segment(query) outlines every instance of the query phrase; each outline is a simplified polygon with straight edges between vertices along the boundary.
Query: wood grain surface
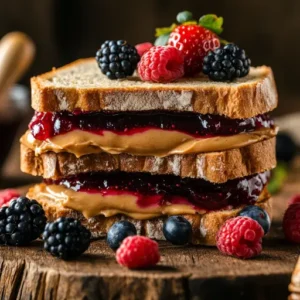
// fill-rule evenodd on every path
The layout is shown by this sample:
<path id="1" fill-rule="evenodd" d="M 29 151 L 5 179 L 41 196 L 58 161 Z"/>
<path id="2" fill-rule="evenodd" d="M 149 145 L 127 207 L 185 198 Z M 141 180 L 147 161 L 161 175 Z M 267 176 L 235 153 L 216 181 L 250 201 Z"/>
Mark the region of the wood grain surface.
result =
<path id="1" fill-rule="evenodd" d="M 182 247 L 174 246 L 166 242 L 160 242 L 160 247 L 162 259 L 159 265 L 153 269 L 140 271 L 127 270 L 116 264 L 113 251 L 109 249 L 103 240 L 93 242 L 88 252 L 77 260 L 65 262 L 54 258 L 43 251 L 41 241 L 34 242 L 30 247 L 0 247 L 0 291 L 1 299 L 151 299 L 286 299 L 288 295 L 288 288 L 293 270 L 299 254 L 299 247 L 290 244 L 283 239 L 281 227 L 281 218 L 290 196 L 299 191 L 299 185 L 300 173 L 298 168 L 291 172 L 288 181 L 280 194 L 274 197 L 274 220 L 271 233 L 265 239 L 263 252 L 259 257 L 249 260 L 242 260 L 221 255 L 216 248 L 194 247 Z"/>

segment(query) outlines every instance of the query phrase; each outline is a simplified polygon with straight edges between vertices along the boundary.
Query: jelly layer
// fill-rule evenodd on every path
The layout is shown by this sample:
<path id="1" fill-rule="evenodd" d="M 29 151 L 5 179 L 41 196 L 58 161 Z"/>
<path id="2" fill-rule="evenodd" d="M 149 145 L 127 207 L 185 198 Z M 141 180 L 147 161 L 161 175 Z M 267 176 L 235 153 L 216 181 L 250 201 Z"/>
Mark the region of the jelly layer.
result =
<path id="1" fill-rule="evenodd" d="M 231 180 L 223 184 L 214 184 L 201 179 L 182 178 L 178 176 L 166 175 L 152 175 L 145 173 L 135 173 L 113 172 L 111 173 L 104 173 L 84 174 L 56 181 L 50 180 L 45 180 L 45 184 L 40 192 L 41 196 L 46 195 L 58 201 L 65 207 L 80 211 L 88 218 L 101 214 L 108 216 L 120 213 L 123 213 L 139 219 L 144 218 L 156 217 L 162 214 L 187 214 L 204 213 L 208 211 L 212 211 L 237 207 L 241 205 L 252 204 L 256 202 L 264 189 L 269 177 L 269 171 L 240 179 Z"/>
<path id="2" fill-rule="evenodd" d="M 60 134 L 64 134 L 73 130 L 82 130 L 102 135 L 104 131 L 111 131 L 120 135 L 130 135 L 143 132 L 149 129 L 158 129 L 183 132 L 192 136 L 198 137 L 225 136 L 254 131 L 263 128 L 274 128 L 274 121 L 266 114 L 247 119 L 231 119 L 224 116 L 208 114 L 203 115 L 190 112 L 177 112 L 155 111 L 133 112 L 120 112 L 116 113 L 110 112 L 83 112 L 79 111 L 71 113 L 64 111 L 55 113 L 47 112 L 36 112 L 29 125 L 32 135 L 39 140 L 44 140 Z"/>

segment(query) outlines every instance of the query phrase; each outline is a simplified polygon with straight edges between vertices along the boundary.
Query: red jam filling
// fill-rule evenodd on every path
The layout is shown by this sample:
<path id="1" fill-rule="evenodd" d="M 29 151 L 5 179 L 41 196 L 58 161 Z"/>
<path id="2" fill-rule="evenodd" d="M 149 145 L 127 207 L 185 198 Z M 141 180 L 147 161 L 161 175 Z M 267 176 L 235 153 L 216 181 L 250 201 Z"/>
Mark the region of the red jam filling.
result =
<path id="1" fill-rule="evenodd" d="M 131 135 L 137 133 L 143 132 L 149 129 L 157 129 L 183 132 L 198 137 L 226 136 L 246 132 L 250 132 L 262 128 L 270 128 L 274 127 L 274 121 L 266 114 L 246 119 L 231 119 L 220 115 L 204 114 L 206 115 L 189 112 L 147 111 L 133 112 L 84 112 L 78 111 L 72 112 L 63 111 L 61 112 L 36 112 L 29 125 L 32 135 L 39 140 L 44 140 L 51 137 L 69 132 L 76 129 L 102 135 L 104 131 L 111 131 L 121 135 Z"/>
<path id="2" fill-rule="evenodd" d="M 188 204 L 192 206 L 196 209 L 213 210 L 218 210 L 229 207 L 236 207 L 255 203 L 267 183 L 270 175 L 269 171 L 259 174 L 229 181 L 221 184 L 215 184 L 202 179 L 182 178 L 178 176 L 168 175 L 153 175 L 146 173 L 127 173 L 123 172 L 99 173 L 93 173 L 83 174 L 59 180 L 44 180 L 48 184 L 62 185 L 77 192 L 96 193 L 100 193 L 103 195 L 110 195 L 133 194 L 138 196 L 137 205 L 142 208 L 146 208 L 155 205 L 161 206 L 171 204 Z"/>

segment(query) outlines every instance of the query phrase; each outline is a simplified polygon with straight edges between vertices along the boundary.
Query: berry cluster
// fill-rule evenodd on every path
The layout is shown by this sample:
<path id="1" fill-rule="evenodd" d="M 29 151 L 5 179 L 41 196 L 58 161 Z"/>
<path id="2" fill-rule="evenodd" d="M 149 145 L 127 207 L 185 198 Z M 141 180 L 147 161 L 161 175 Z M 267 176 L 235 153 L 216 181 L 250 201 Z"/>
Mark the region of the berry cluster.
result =
<path id="1" fill-rule="evenodd" d="M 217 235 L 216 243 L 219 250 L 226 255 L 230 255 L 245 259 L 253 257 L 261 253 L 262 249 L 262 238 L 270 229 L 271 221 L 270 223 L 270 218 L 267 212 L 258 206 L 251 205 L 246 207 L 240 211 L 237 217 L 227 220 L 221 227 Z"/>
<path id="2" fill-rule="evenodd" d="M 124 41 L 106 41 L 101 47 L 96 54 L 96 59 L 101 70 L 109 79 L 117 79 L 132 75 L 140 57 L 141 59 L 138 65 L 138 73 L 143 81 L 166 83 L 175 81 L 184 76 L 193 76 L 198 74 L 202 71 L 211 79 L 217 81 L 231 81 L 237 78 L 246 76 L 249 72 L 251 63 L 250 59 L 246 55 L 244 50 L 233 44 L 226 45 L 225 47 L 221 47 L 221 41 L 219 36 L 222 32 L 223 18 L 212 14 L 202 16 L 198 22 L 194 20 L 191 12 L 184 11 L 177 14 L 177 22 L 180 24 L 173 24 L 169 27 L 157 28 L 156 33 L 157 38 L 154 45 L 148 42 L 136 45 L 135 49 Z"/>
<path id="3" fill-rule="evenodd" d="M 10 201 L 9 206 L 2 206 L 0 209 L 0 244 L 5 245 L 14 245 L 16 246 L 25 245 L 38 238 L 41 234 L 46 223 L 46 219 L 44 211 L 40 204 L 34 200 L 30 200 L 25 197 L 20 197 Z"/>
<path id="4" fill-rule="evenodd" d="M 44 211 L 41 205 L 35 200 L 31 200 L 25 197 L 20 197 L 18 191 L 11 189 L 0 191 L 0 244 L 18 246 L 26 245 L 40 237 L 42 234 L 44 241 L 44 248 L 53 255 L 65 259 L 73 258 L 83 253 L 89 247 L 90 241 L 90 231 L 81 225 L 79 221 L 71 218 L 60 218 L 51 223 L 46 223 L 47 219 Z"/>
<path id="5" fill-rule="evenodd" d="M 216 49 L 220 47 L 220 40 L 216 34 L 200 25 L 181 25 L 177 27 L 171 34 L 168 41 L 168 45 L 172 46 L 178 49 L 183 53 L 184 57 L 184 71 L 186 76 L 191 76 L 195 75 L 200 72 L 201 72 L 204 58 L 210 50 Z"/>
<path id="6" fill-rule="evenodd" d="M 262 237 L 270 230 L 270 218 L 266 211 L 257 206 L 251 205 L 245 207 L 240 211 L 238 216 L 227 220 L 221 227 L 217 235 L 217 247 L 222 253 L 235 256 L 241 258 L 250 258 L 259 254 L 262 250 Z M 121 221 L 114 224 L 108 231 L 107 240 L 108 245 L 114 250 L 118 249 L 116 254 L 116 258 L 119 264 L 131 268 L 142 268 L 152 266 L 158 262 L 159 258 L 158 248 L 156 243 L 145 237 L 137 236 L 137 231 L 134 225 L 127 221 Z M 190 222 L 182 216 L 171 216 L 163 223 L 163 232 L 165 239 L 175 245 L 184 245 L 190 242 L 192 234 L 192 227 Z"/>
<path id="7" fill-rule="evenodd" d="M 123 220 L 112 225 L 107 234 L 107 243 L 113 250 L 117 250 L 116 255 L 116 260 L 121 265 L 130 268 L 145 268 L 153 266 L 158 263 L 160 257 L 157 243 L 146 237 L 137 235 L 137 231 L 134 225 L 128 221 Z M 163 232 L 166 239 L 173 244 L 178 245 L 183 245 L 188 243 L 191 237 L 192 229 L 190 222 L 181 216 L 170 216 L 165 222 L 163 226 Z"/>

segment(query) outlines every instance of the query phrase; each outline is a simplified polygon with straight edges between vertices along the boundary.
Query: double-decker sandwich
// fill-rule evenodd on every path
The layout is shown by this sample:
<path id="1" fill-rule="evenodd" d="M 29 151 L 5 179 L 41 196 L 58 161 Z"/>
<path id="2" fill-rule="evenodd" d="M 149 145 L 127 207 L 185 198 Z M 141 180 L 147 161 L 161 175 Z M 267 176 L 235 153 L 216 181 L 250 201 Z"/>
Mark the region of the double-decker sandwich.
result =
<path id="1" fill-rule="evenodd" d="M 167 46 L 154 46 L 141 53 L 124 41 L 106 41 L 97 53 L 97 58 L 82 59 L 42 75 L 32 78 L 32 103 L 35 113 L 28 130 L 21 139 L 21 167 L 24 172 L 44 178 L 43 183 L 33 186 L 28 193 L 28 197 L 35 199 L 42 205 L 50 221 L 63 216 L 76 218 L 89 228 L 94 238 L 105 236 L 112 225 L 122 219 L 132 223 L 140 234 L 159 240 L 166 238 L 172 242 L 188 241 L 194 244 L 215 245 L 217 231 L 226 220 L 238 215 L 245 206 L 254 205 L 260 207 L 270 214 L 270 196 L 266 189 L 271 169 L 276 166 L 275 139 L 277 128 L 268 113 L 277 107 L 277 92 L 271 68 L 265 66 L 252 68 L 244 50 L 232 44 L 221 46 L 217 34 L 199 25 L 189 23 L 177 26 L 170 36 Z M 165 226 L 170 221 L 174 226 Z"/>

